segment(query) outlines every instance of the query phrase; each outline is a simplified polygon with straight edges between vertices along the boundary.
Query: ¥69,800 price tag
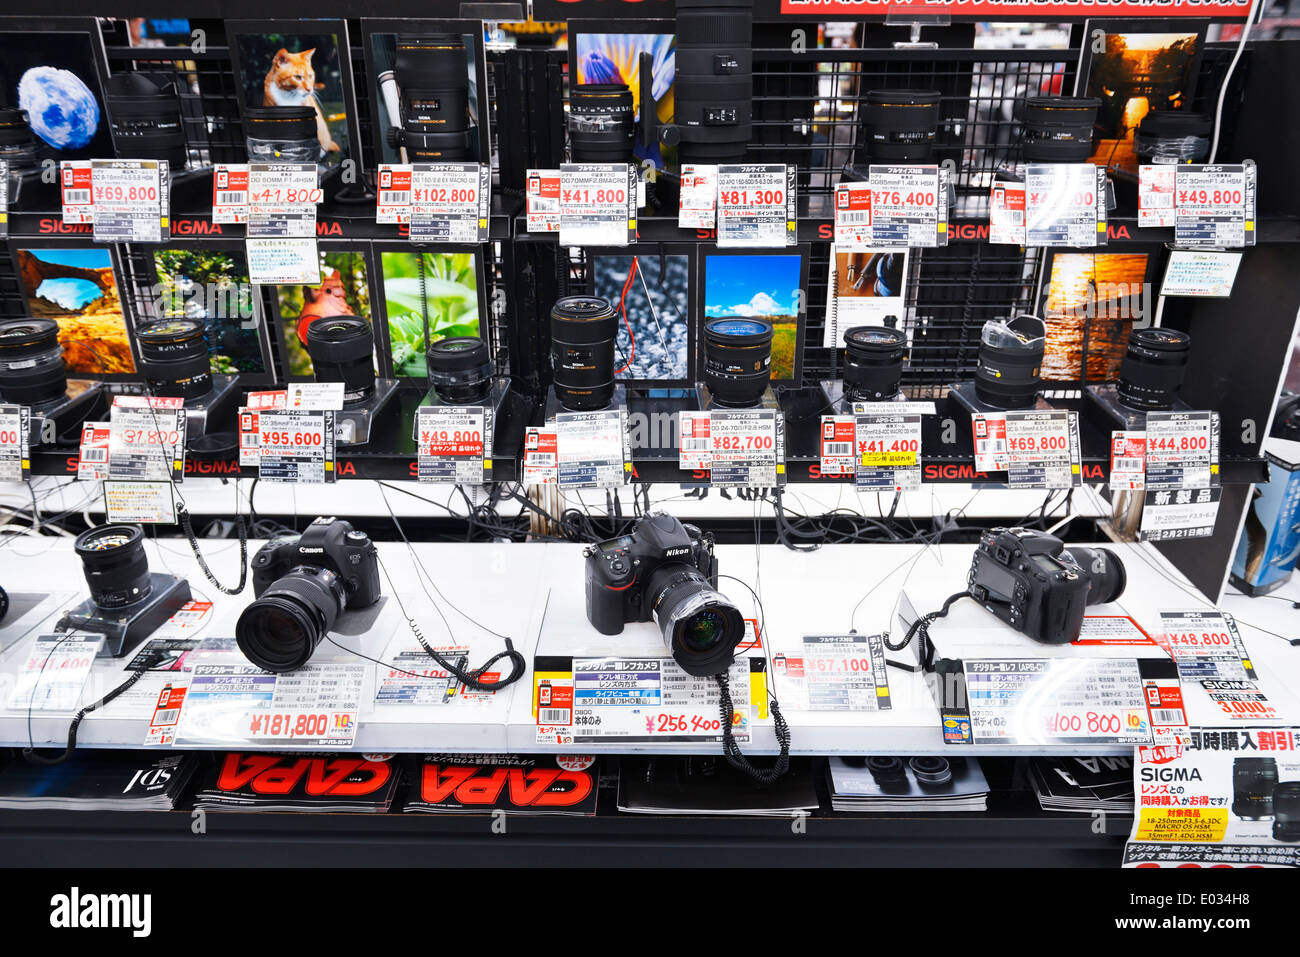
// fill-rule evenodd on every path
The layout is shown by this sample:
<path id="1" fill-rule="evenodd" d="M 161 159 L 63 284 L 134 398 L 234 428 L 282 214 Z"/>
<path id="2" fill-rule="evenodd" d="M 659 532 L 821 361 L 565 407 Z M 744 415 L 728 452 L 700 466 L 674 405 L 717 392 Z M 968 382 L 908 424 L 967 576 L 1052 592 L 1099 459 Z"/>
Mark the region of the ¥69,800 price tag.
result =
<path id="1" fill-rule="evenodd" d="M 723 165 L 718 167 L 717 241 L 718 247 L 778 247 L 796 244 L 796 167 L 782 164 L 758 164 L 754 165 Z"/>
<path id="2" fill-rule="evenodd" d="M 155 243 L 167 242 L 170 237 L 169 204 L 169 165 L 166 161 L 146 160 L 106 160 L 96 159 L 91 161 L 94 240 L 98 242 L 132 242 Z"/>
<path id="3" fill-rule="evenodd" d="M 560 170 L 560 232 L 559 241 L 562 246 L 625 246 L 636 241 L 636 211 L 637 177 L 635 167 L 629 164 L 562 164 Z"/>
<path id="4" fill-rule="evenodd" d="M 311 484 L 332 482 L 336 480 L 334 411 L 267 410 L 259 413 L 259 477 L 269 481 Z"/>
<path id="5" fill-rule="evenodd" d="M 1081 455 L 1077 416 L 1073 411 L 1053 410 L 1049 411 L 1015 411 L 1006 413 L 1006 441 L 1008 452 L 1008 485 L 1018 487 L 1049 488 L 1072 488 L 1082 484 Z"/>

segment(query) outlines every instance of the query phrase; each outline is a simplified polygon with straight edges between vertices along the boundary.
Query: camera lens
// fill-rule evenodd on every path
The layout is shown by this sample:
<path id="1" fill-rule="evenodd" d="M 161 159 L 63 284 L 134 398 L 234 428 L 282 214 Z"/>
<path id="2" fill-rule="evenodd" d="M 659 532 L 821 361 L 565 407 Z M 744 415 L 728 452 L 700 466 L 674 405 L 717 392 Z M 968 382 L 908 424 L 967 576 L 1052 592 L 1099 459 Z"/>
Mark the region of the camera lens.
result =
<path id="1" fill-rule="evenodd" d="M 432 343 L 426 353 L 429 384 L 442 402 L 454 405 L 480 403 L 487 399 L 490 390 L 493 367 L 486 342 L 476 337 L 452 337 Z"/>
<path id="2" fill-rule="evenodd" d="M 635 134 L 634 123 L 634 107 L 631 91 L 624 83 L 575 85 L 571 90 L 568 123 L 573 161 L 577 163 L 623 163 L 632 161 Z"/>
<path id="3" fill-rule="evenodd" d="M 474 138 L 474 128 L 469 119 L 469 77 L 463 37 L 452 34 L 431 35 L 399 35 L 395 42 L 394 75 L 401 92 L 400 105 L 403 127 L 390 127 L 387 134 L 389 145 L 395 148 L 406 148 L 409 160 L 416 162 L 470 160 Z"/>
<path id="4" fill-rule="evenodd" d="M 315 162 L 320 155 L 315 110 L 308 106 L 247 107 L 244 112 L 245 141 L 249 162 Z"/>
<path id="5" fill-rule="evenodd" d="M 316 380 L 323 382 L 343 381 L 344 385 L 344 405 L 353 405 L 364 401 L 374 393 L 375 377 L 372 358 L 373 348 L 373 333 L 370 325 L 366 320 L 353 316 L 317 318 L 308 328 L 306 346 L 312 361 Z"/>
<path id="6" fill-rule="evenodd" d="M 721 406 L 744 408 L 757 404 L 768 387 L 770 372 L 771 344 L 774 327 L 766 321 L 751 319 L 721 318 L 708 321 L 704 328 L 705 349 L 704 380 L 717 404 Z"/>
<path id="7" fill-rule="evenodd" d="M 120 158 L 167 160 L 173 171 L 184 169 L 188 158 L 179 97 L 174 80 L 168 76 L 137 72 L 117 74 L 108 79 L 106 99 L 111 121 L 111 135 L 115 152 Z"/>
<path id="8" fill-rule="evenodd" d="M 205 395 L 212 390 L 212 384 L 204 323 L 198 320 L 176 318 L 149 323 L 137 329 L 137 339 L 140 348 L 141 370 L 154 394 L 164 397 L 194 398 Z"/>
<path id="9" fill-rule="evenodd" d="M 996 408 L 1017 409 L 1033 406 L 1038 392 L 1039 376 L 1045 345 L 1045 325 L 1036 316 L 1022 315 L 1008 322 L 990 321 L 983 327 L 975 380 L 975 393 L 981 401 Z"/>
<path id="10" fill-rule="evenodd" d="M 1071 546 L 1068 551 L 1075 561 L 1090 576 L 1090 589 L 1087 596 L 1087 604 L 1104 604 L 1118 599 L 1123 593 L 1126 586 L 1126 571 L 1120 559 L 1108 549 Z"/>
<path id="11" fill-rule="evenodd" d="M 678 0 L 676 5 L 675 120 L 680 136 L 678 156 L 681 163 L 730 163 L 743 161 L 752 135 L 752 8 L 750 0 Z"/>
<path id="12" fill-rule="evenodd" d="M 1275 758 L 1241 757 L 1233 761 L 1233 801 L 1231 808 L 1233 815 L 1246 820 L 1257 820 L 1273 816 L 1275 812 L 1274 801 L 1274 791 L 1278 783 L 1278 770 Z"/>
<path id="13" fill-rule="evenodd" d="M 1134 148 L 1140 162 L 1144 164 L 1201 163 L 1208 157 L 1213 126 L 1211 117 L 1204 113 L 1177 111 L 1148 112 L 1139 124 L 1134 136 Z"/>
<path id="14" fill-rule="evenodd" d="M 1162 328 L 1149 328 L 1134 331 L 1130 334 L 1116 389 L 1120 402 L 1131 408 L 1149 411 L 1167 411 L 1172 407 L 1175 396 L 1183 381 L 1190 348 L 1190 337 L 1183 332 Z"/>
<path id="15" fill-rule="evenodd" d="M 880 401 L 889 399 L 898 394 L 906 348 L 906 337 L 901 331 L 882 326 L 855 326 L 845 331 L 845 367 L 843 376 L 847 398 L 857 401 Z"/>
<path id="16" fill-rule="evenodd" d="M 866 759 L 866 766 L 876 783 L 882 786 L 897 784 L 907 781 L 902 759 L 892 756 L 871 756 Z"/>
<path id="17" fill-rule="evenodd" d="M 74 550 L 81 560 L 91 598 L 99 608 L 114 609 L 129 607 L 148 597 L 152 588 L 147 559 L 144 549 L 143 529 L 138 525 L 106 524 L 91 529 L 78 536 L 74 543 Z"/>
<path id="18" fill-rule="evenodd" d="M 868 143 L 868 154 L 874 163 L 930 163 L 939 117 L 940 92 L 931 90 L 917 91 L 868 91 L 864 114 Z"/>
<path id="19" fill-rule="evenodd" d="M 0 160 L 6 161 L 10 172 L 17 172 L 35 169 L 39 164 L 39 142 L 30 129 L 27 111 L 15 108 L 0 108 Z"/>
<path id="20" fill-rule="evenodd" d="M 952 778 L 951 766 L 947 760 L 940 757 L 930 756 L 921 756 L 910 758 L 908 765 L 916 778 L 919 785 L 923 787 L 938 787 L 948 784 Z"/>
<path id="21" fill-rule="evenodd" d="M 31 405 L 62 397 L 66 390 L 66 368 L 58 338 L 59 327 L 54 320 L 32 318 L 0 322 L 0 399 L 6 402 Z"/>
<path id="22" fill-rule="evenodd" d="M 1061 163 L 1085 163 L 1091 154 L 1093 127 L 1101 100 L 1093 97 L 1035 96 L 1027 99 L 1023 115 L 1024 132 L 1024 158 L 1026 162 Z"/>
<path id="23" fill-rule="evenodd" d="M 564 408 L 577 411 L 586 411 L 604 408 L 611 401 L 614 387 L 614 340 L 617 329 L 617 316 L 611 304 L 603 298 L 594 296 L 571 296 L 558 300 L 551 312 L 551 349 L 554 389 Z"/>
<path id="24" fill-rule="evenodd" d="M 1272 792 L 1272 801 L 1274 818 L 1272 832 L 1275 840 L 1290 842 L 1300 841 L 1300 781 L 1291 781 L 1277 784 Z"/>
<path id="25" fill-rule="evenodd" d="M 264 592 L 244 609 L 236 623 L 235 632 L 238 647 L 247 659 L 264 670 L 276 673 L 292 671 L 304 666 L 346 606 L 346 592 L 341 579 L 332 570 L 310 566 L 298 566 L 266 588 Z"/>
<path id="26" fill-rule="evenodd" d="M 744 639 L 744 622 L 739 610 L 711 586 L 707 578 L 694 566 L 676 563 L 659 566 L 651 575 L 647 587 L 655 620 L 659 623 L 666 644 L 681 668 L 692 676 L 710 676 L 726 671 L 734 657 L 736 647 Z"/>

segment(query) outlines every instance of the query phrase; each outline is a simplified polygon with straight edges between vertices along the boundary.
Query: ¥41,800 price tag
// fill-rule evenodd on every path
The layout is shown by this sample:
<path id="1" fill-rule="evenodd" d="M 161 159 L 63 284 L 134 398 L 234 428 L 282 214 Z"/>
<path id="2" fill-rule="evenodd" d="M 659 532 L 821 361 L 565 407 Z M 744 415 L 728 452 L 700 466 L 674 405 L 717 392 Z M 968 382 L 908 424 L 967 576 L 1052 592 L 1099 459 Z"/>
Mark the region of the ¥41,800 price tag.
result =
<path id="1" fill-rule="evenodd" d="M 560 245 L 565 246 L 625 246 L 636 241 L 636 212 L 637 178 L 635 167 L 629 164 L 562 164 L 560 170 Z"/>

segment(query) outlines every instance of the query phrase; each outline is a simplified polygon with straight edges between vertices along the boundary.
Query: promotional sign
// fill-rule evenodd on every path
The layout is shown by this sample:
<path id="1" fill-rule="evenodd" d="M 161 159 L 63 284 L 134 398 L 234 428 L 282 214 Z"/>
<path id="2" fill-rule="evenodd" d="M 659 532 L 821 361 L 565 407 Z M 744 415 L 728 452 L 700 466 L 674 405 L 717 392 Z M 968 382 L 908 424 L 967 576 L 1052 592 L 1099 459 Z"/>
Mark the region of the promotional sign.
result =
<path id="1" fill-rule="evenodd" d="M 679 415 L 679 468 L 690 471 L 709 471 L 709 484 L 716 486 L 772 487 L 785 482 L 784 416 L 780 411 L 771 409 L 733 410 L 714 409 L 707 411 L 682 411 Z"/>
<path id="2" fill-rule="evenodd" d="M 419 406 L 415 434 L 419 482 L 479 485 L 491 480 L 494 417 L 492 408 L 480 406 Z"/>
<path id="3" fill-rule="evenodd" d="M 282 390 L 274 391 L 256 391 L 248 393 L 246 406 L 240 408 L 238 414 L 239 438 L 239 464 L 243 467 L 258 466 L 260 459 L 260 413 L 268 410 L 283 409 L 287 408 L 287 392 Z"/>
<path id="4" fill-rule="evenodd" d="M 718 167 L 717 242 L 719 248 L 732 247 L 766 248 L 794 245 L 797 240 L 796 167 L 783 164 L 754 164 L 750 165 L 722 165 Z"/>
<path id="5" fill-rule="evenodd" d="M 1025 241 L 1026 190 L 1024 184 L 1010 182 L 996 181 L 991 188 L 990 197 L 989 242 L 995 244 L 1023 245 Z"/>
<path id="6" fill-rule="evenodd" d="M 852 416 L 834 416 L 822 415 L 821 420 L 821 434 L 819 446 L 820 471 L 823 476 L 847 476 L 856 474 L 858 456 L 856 452 L 856 419 Z"/>
<path id="7" fill-rule="evenodd" d="M 561 172 L 557 170 L 529 169 L 526 175 L 526 231 L 531 232 L 559 232 L 560 226 Z"/>
<path id="8" fill-rule="evenodd" d="M 687 164 L 682 167 L 681 178 L 678 223 L 679 228 L 700 229 L 713 229 L 716 223 L 718 190 L 718 169 L 717 165 Z"/>
<path id="9" fill-rule="evenodd" d="M 1110 468 L 1108 478 L 1108 486 L 1114 490 L 1139 490 L 1145 488 L 1146 450 L 1146 433 L 1142 431 L 1117 431 L 1111 432 Z"/>
<path id="10" fill-rule="evenodd" d="M 258 417 L 259 439 L 258 466 L 260 479 L 276 482 L 316 484 L 336 481 L 334 411 L 315 411 L 274 409 L 260 412 Z"/>
<path id="11" fill-rule="evenodd" d="M 260 284 L 320 284 L 319 261 L 316 251 L 316 230 L 317 206 L 323 199 L 323 192 L 318 183 L 318 169 L 314 163 L 291 163 L 277 164 L 255 163 L 248 166 L 246 250 L 250 281 Z"/>
<path id="12" fill-rule="evenodd" d="M 99 422 L 85 422 L 82 427 L 77 468 L 77 479 L 84 481 L 102 480 L 108 477 L 108 461 L 111 438 L 111 427 L 109 423 Z"/>
<path id="13" fill-rule="evenodd" d="M 1175 224 L 1175 196 L 1177 169 L 1175 164 L 1139 165 L 1138 212 L 1138 226 L 1142 228 L 1173 228 Z"/>
<path id="14" fill-rule="evenodd" d="M 636 241 L 637 213 L 637 175 L 635 166 L 615 163 L 611 164 L 561 164 L 561 175 L 559 210 L 560 219 L 559 240 L 562 246 L 626 246 Z"/>
<path id="15" fill-rule="evenodd" d="M 525 432 L 525 437 L 521 478 L 522 484 L 558 484 L 558 435 L 554 428 L 547 429 L 528 427 Z"/>
<path id="16" fill-rule="evenodd" d="M 1207 537 L 1213 535 L 1222 489 L 1218 487 L 1201 488 L 1159 489 L 1148 488 L 1145 493 L 1140 529 L 1143 540 L 1154 541 Z"/>
<path id="17" fill-rule="evenodd" d="M 1170 252 L 1160 294 L 1164 296 L 1227 298 L 1231 294 L 1242 257 L 1242 252 L 1174 249 Z"/>
<path id="18" fill-rule="evenodd" d="M 217 224 L 247 224 L 249 211 L 249 164 L 217 164 L 213 169 L 212 221 Z"/>

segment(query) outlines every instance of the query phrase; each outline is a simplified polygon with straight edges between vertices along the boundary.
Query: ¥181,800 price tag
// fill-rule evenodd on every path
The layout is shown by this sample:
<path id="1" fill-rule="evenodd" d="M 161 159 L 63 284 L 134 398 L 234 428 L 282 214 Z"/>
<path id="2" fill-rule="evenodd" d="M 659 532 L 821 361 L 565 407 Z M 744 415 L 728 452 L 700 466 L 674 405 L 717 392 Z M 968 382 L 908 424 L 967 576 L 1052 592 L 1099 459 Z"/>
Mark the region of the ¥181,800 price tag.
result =
<path id="1" fill-rule="evenodd" d="M 1242 247 L 1256 244 L 1255 226 L 1257 167 L 1252 163 L 1240 164 L 1179 164 L 1175 167 L 1174 212 L 1175 243 L 1182 246 Z"/>
<path id="2" fill-rule="evenodd" d="M 335 414 L 332 410 L 308 411 L 286 410 L 265 410 L 258 414 L 259 440 L 259 477 L 267 481 L 312 484 L 332 482 L 336 480 L 335 455 Z"/>
<path id="3" fill-rule="evenodd" d="M 869 172 L 870 184 L 870 240 L 872 246 L 923 247 L 947 246 L 948 241 L 948 169 L 932 165 L 897 166 L 872 165 Z"/>
<path id="4" fill-rule="evenodd" d="M 626 484 L 632 468 L 626 411 L 613 409 L 597 412 L 561 413 L 556 416 L 555 427 L 557 482 L 561 488 L 612 488 Z"/>
<path id="5" fill-rule="evenodd" d="M 714 486 L 773 487 L 785 483 L 785 450 L 784 417 L 778 410 L 766 409 L 745 410 L 716 409 L 707 411 L 684 411 L 679 414 L 679 468 L 691 471 L 705 470 L 709 472 L 709 483 Z"/>
<path id="6" fill-rule="evenodd" d="M 1031 164 L 1025 170 L 1025 246 L 1089 247 L 1107 244 L 1107 182 L 1104 168 L 1088 163 L 1075 164 Z"/>
<path id="7" fill-rule="evenodd" d="M 169 165 L 167 161 L 135 159 L 93 159 L 91 163 L 92 215 L 94 240 L 98 242 L 125 242 L 164 243 L 170 239 L 169 195 Z"/>
<path id="8" fill-rule="evenodd" d="M 1148 412 L 1146 419 L 1146 487 L 1155 489 L 1201 488 L 1219 484 L 1219 443 L 1220 423 L 1218 413 L 1211 411 L 1171 411 L 1167 412 Z"/>
<path id="9" fill-rule="evenodd" d="M 796 167 L 783 164 L 753 164 L 749 165 L 722 165 L 718 167 L 717 243 L 720 247 L 779 247 L 797 243 Z"/>
<path id="10" fill-rule="evenodd" d="M 1072 488 L 1082 484 L 1081 453 L 1077 414 L 1067 410 L 1015 411 L 1006 413 L 1006 442 L 1008 453 L 1008 485 L 1016 487 L 1047 488 Z"/>
<path id="11" fill-rule="evenodd" d="M 560 168 L 559 241 L 562 246 L 626 246 L 636 241 L 637 215 L 637 172 L 632 164 L 562 164 Z"/>
<path id="12" fill-rule="evenodd" d="M 22 482 L 28 477 L 30 469 L 30 407 L 5 404 L 0 406 L 0 482 Z"/>
<path id="13" fill-rule="evenodd" d="M 902 490 L 919 488 L 921 481 L 921 416 L 917 414 L 893 414 L 884 412 L 855 415 L 855 435 L 856 459 L 855 484 L 858 489 L 869 490 L 891 489 Z"/>
<path id="14" fill-rule="evenodd" d="M 415 430 L 418 476 L 420 482 L 477 485 L 491 480 L 493 428 L 493 408 L 483 406 L 454 406 L 432 405 L 418 408 Z"/>

